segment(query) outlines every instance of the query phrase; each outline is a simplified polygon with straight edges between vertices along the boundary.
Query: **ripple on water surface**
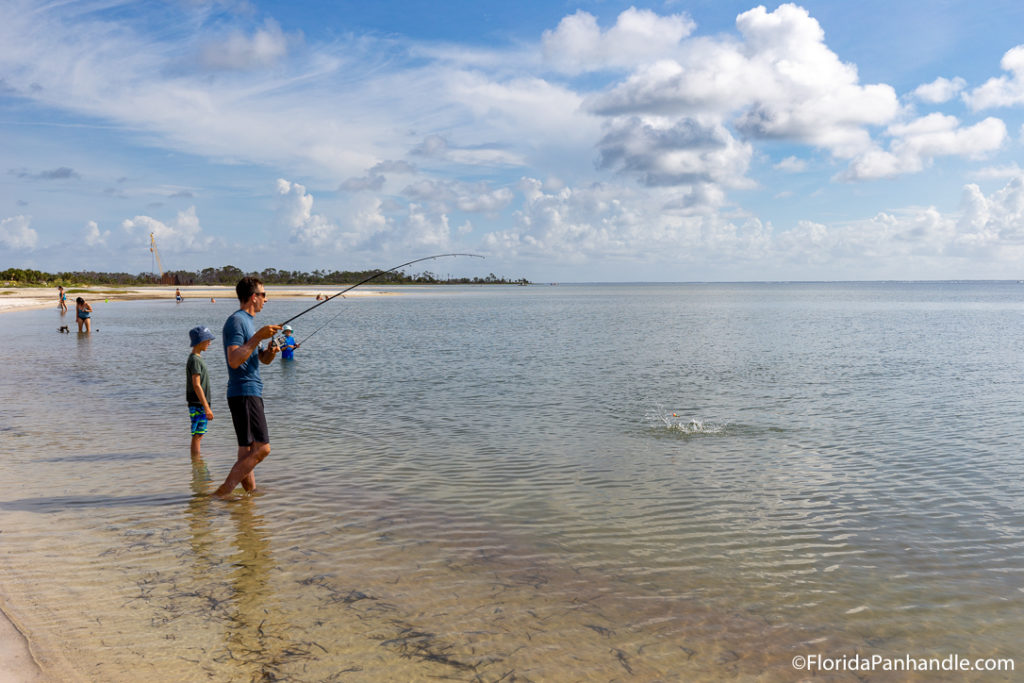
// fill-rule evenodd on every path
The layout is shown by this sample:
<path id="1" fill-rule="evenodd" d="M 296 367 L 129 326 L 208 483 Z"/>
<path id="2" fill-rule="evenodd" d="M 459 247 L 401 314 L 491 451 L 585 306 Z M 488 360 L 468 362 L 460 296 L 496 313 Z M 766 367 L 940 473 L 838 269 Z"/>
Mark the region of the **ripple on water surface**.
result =
<path id="1" fill-rule="evenodd" d="M 273 452 L 257 471 L 260 495 L 224 503 L 207 495 L 230 469 L 236 450 L 225 400 L 217 390 L 201 464 L 189 465 L 187 419 L 181 395 L 186 330 L 199 322 L 217 330 L 231 304 L 118 303 L 98 305 L 93 338 L 53 337 L 52 311 L 21 313 L 24 356 L 0 378 L 1 389 L 29 388 L 28 399 L 0 409 L 3 481 L 18 483 L 0 492 L 0 570 L 7 603 L 45 665 L 65 678 L 108 681 L 424 679 L 651 680 L 789 679 L 792 655 L 808 653 L 1014 656 L 1023 631 L 1021 473 L 1016 379 L 1019 290 L 882 285 L 592 287 L 420 290 L 414 295 L 333 302 L 348 308 L 291 362 L 263 369 Z M 293 315 L 307 302 L 271 300 L 266 316 Z M 214 384 L 224 386 L 223 362 L 215 348 L 206 355 Z M 54 357 L 68 358 L 68 367 L 49 373 Z"/>

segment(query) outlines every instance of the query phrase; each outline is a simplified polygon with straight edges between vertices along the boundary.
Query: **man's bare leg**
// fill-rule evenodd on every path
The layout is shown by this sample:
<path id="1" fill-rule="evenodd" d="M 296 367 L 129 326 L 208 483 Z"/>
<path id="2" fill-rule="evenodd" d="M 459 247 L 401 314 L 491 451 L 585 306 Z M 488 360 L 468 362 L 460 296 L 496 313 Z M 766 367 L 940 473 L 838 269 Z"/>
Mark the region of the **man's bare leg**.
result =
<path id="1" fill-rule="evenodd" d="M 246 491 L 252 491 L 255 487 L 255 479 L 252 469 L 270 454 L 270 444 L 261 442 L 254 442 L 249 446 L 239 447 L 237 460 L 225 481 L 214 494 L 220 497 L 228 496 L 241 483 Z"/>

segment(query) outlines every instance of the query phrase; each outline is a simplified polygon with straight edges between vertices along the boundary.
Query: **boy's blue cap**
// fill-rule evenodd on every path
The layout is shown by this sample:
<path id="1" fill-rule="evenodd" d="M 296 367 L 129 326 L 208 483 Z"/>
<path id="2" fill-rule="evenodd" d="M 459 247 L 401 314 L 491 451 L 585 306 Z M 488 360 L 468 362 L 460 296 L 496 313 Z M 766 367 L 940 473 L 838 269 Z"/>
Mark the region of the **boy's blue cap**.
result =
<path id="1" fill-rule="evenodd" d="M 190 340 L 193 347 L 205 341 L 214 339 L 215 336 L 208 327 L 199 325 L 193 328 L 189 331 Z"/>

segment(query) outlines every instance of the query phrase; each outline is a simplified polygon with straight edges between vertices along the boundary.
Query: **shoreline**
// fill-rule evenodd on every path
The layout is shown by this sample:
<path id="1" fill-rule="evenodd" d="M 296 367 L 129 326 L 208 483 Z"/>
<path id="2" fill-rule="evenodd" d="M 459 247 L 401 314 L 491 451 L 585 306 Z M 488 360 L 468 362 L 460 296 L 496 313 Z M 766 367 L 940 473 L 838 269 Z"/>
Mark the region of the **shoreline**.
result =
<path id="1" fill-rule="evenodd" d="M 31 652 L 29 640 L 0 604 L 0 664 L 5 674 L 5 681 L 12 683 L 44 683 L 49 680 L 40 665 Z"/>
<path id="2" fill-rule="evenodd" d="M 74 293 L 68 294 L 68 311 L 74 310 L 76 296 L 83 296 L 88 303 L 100 300 L 116 301 L 173 299 L 177 288 L 173 286 L 132 287 L 125 288 L 91 285 L 67 288 Z M 0 289 L 0 314 L 20 311 L 58 308 L 58 296 L 56 287 L 14 287 Z M 279 285 L 270 285 L 265 288 L 275 297 L 288 298 L 309 298 L 315 301 L 317 293 L 327 296 L 336 294 L 344 289 L 346 285 L 335 285 L 325 288 Z M 235 291 L 233 286 L 187 286 L 180 288 L 184 299 L 209 299 L 214 298 L 235 299 Z M 350 291 L 345 296 L 359 296 L 388 295 L 393 293 L 370 288 Z"/>

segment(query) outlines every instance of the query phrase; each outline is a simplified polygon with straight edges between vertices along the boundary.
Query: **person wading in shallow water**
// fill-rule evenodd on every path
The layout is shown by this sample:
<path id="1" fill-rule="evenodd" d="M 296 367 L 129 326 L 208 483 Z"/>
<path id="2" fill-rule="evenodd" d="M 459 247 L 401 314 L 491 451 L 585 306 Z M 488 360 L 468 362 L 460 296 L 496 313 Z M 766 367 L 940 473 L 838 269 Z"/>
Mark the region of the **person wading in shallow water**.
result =
<path id="1" fill-rule="evenodd" d="M 92 307 L 81 297 L 77 297 L 76 302 L 76 318 L 78 326 L 78 332 L 91 333 L 91 321 Z"/>
<path id="2" fill-rule="evenodd" d="M 247 493 L 255 489 L 254 467 L 270 454 L 269 436 L 264 410 L 259 365 L 272 363 L 279 349 L 274 343 L 263 349 L 259 342 L 271 338 L 282 327 L 278 325 L 267 325 L 255 330 L 254 315 L 262 310 L 267 296 L 263 283 L 256 277 L 244 277 L 235 287 L 241 307 L 226 320 L 222 335 L 229 375 L 227 397 L 238 444 L 237 460 L 224 482 L 214 493 L 219 497 L 227 497 L 240 484 Z"/>

